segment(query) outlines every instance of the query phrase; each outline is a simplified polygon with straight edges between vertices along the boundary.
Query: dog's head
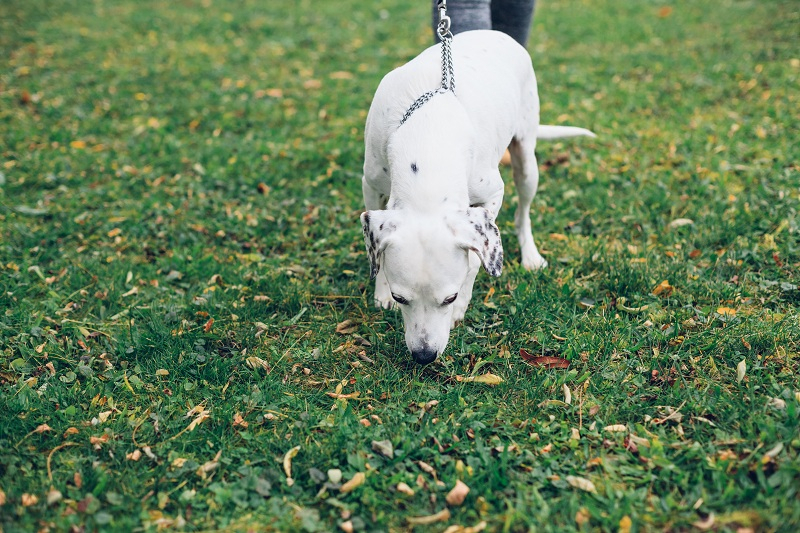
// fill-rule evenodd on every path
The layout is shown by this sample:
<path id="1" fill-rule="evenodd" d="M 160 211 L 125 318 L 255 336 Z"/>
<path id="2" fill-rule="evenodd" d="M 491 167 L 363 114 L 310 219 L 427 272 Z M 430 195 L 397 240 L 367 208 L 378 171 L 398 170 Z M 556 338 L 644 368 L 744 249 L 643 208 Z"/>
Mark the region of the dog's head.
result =
<path id="1" fill-rule="evenodd" d="M 446 348 L 454 317 L 454 309 L 461 305 L 461 316 L 471 294 L 460 294 L 472 268 L 479 268 L 475 256 L 491 276 L 499 276 L 502 270 L 503 252 L 499 231 L 487 209 L 479 207 L 432 216 L 425 216 L 403 210 L 379 210 L 366 212 L 360 215 L 373 279 L 382 270 L 389 284 L 392 296 L 402 311 L 405 327 L 406 344 L 416 362 L 426 364 L 435 360 Z"/>

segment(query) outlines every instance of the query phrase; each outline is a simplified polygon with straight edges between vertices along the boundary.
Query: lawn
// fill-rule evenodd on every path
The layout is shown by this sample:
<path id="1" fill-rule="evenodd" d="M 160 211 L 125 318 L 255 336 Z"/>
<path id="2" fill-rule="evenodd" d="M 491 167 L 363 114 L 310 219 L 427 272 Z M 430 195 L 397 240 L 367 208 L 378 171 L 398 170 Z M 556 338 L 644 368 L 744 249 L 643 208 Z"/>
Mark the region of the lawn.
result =
<path id="1" fill-rule="evenodd" d="M 543 0 L 539 4 L 529 47 L 539 79 L 543 122 L 590 127 L 598 138 L 539 144 L 542 183 L 533 208 L 534 236 L 551 266 L 535 274 L 520 268 L 512 215 L 516 200 L 509 180 L 499 223 L 507 254 L 502 278 L 479 275 L 472 305 L 440 363 L 414 366 L 405 346 L 399 312 L 375 310 L 360 223 L 363 122 L 380 77 L 431 44 L 428 1 L 188 0 L 178 2 L 6 0 L 0 3 L 0 417 L 0 530 L 7 532 L 43 530 L 417 531 L 796 531 L 800 526 L 800 217 L 800 92 L 800 7 L 796 1 Z M 554 369 L 522 358 L 521 351 L 566 359 Z M 459 481 L 471 489 L 461 504 L 449 493 Z M 501 378 L 496 386 L 468 379 L 488 374 Z"/>

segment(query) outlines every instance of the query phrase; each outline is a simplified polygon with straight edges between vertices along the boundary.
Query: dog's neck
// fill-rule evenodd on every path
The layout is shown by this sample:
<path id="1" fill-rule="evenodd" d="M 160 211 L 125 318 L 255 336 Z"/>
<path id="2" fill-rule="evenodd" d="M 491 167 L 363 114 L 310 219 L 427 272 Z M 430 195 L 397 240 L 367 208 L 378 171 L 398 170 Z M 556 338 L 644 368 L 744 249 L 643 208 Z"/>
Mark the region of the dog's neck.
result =
<path id="1" fill-rule="evenodd" d="M 448 94 L 435 95 L 437 105 L 424 105 L 390 136 L 388 151 L 391 172 L 391 192 L 387 207 L 391 209 L 408 209 L 427 213 L 453 209 L 464 209 L 469 207 L 469 172 L 474 154 L 475 133 L 472 123 L 455 96 Z"/>

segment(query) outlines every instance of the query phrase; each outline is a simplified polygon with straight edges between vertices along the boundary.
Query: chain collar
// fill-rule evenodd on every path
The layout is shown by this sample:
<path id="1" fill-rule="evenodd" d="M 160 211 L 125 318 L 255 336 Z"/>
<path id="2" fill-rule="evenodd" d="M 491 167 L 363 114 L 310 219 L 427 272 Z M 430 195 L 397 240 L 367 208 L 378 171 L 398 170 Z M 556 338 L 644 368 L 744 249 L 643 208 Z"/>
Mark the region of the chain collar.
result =
<path id="1" fill-rule="evenodd" d="M 436 94 L 445 93 L 449 91 L 455 94 L 454 72 L 452 59 L 451 44 L 453 36 L 450 30 L 450 19 L 446 14 L 446 0 L 439 0 L 438 6 L 439 12 L 439 22 L 437 28 L 437 34 L 441 40 L 442 56 L 441 61 L 442 75 L 440 87 L 425 93 L 415 100 L 404 114 L 400 121 L 400 125 L 404 124 L 410 116 Z"/>

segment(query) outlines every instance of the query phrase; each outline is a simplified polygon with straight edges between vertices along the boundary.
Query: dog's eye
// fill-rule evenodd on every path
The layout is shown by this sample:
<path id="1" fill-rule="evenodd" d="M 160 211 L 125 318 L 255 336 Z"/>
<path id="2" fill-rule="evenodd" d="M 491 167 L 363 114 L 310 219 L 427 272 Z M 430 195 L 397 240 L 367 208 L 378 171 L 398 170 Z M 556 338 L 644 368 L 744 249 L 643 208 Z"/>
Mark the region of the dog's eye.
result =
<path id="1" fill-rule="evenodd" d="M 458 295 L 458 293 L 457 293 L 445 298 L 445 299 L 442 303 L 443 306 L 451 304 L 455 301 Z"/>
<path id="2" fill-rule="evenodd" d="M 392 298 L 398 303 L 402 305 L 406 305 L 410 302 L 408 300 L 394 293 L 392 293 Z"/>

